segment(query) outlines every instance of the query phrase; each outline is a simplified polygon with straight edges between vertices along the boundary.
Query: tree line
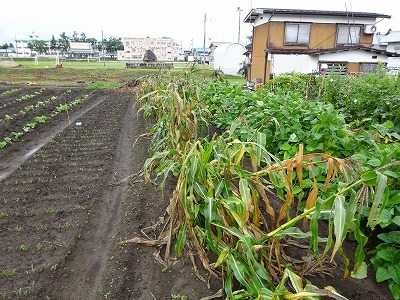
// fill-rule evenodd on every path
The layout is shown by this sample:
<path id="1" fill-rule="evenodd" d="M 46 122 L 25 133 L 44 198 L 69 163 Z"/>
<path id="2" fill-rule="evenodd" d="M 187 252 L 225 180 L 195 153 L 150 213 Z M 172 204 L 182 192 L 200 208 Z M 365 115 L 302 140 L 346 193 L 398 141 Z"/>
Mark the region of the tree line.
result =
<path id="1" fill-rule="evenodd" d="M 98 41 L 94 38 L 87 38 L 85 33 L 83 31 L 79 36 L 78 32 L 74 31 L 72 36 L 67 36 L 65 32 L 61 33 L 59 38 L 57 40 L 53 34 L 50 43 L 43 40 L 33 40 L 29 42 L 27 47 L 32 51 L 34 51 L 40 54 L 44 54 L 50 51 L 59 51 L 62 53 L 66 53 L 70 48 L 70 42 L 89 42 L 95 50 L 103 51 L 103 44 L 104 46 L 104 50 L 108 52 L 115 52 L 118 50 L 124 50 L 122 39 L 120 38 L 111 37 L 102 41 Z"/>

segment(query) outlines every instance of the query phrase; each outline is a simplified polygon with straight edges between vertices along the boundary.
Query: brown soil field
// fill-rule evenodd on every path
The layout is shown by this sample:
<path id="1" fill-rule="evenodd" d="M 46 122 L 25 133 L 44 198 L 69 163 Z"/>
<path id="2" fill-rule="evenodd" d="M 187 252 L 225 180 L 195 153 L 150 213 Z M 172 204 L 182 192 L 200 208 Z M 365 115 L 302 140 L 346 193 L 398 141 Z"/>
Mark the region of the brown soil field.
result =
<path id="1" fill-rule="evenodd" d="M 0 150 L 0 299 L 133 299 L 137 300 L 188 299 L 197 300 L 215 294 L 223 285 L 219 279 L 212 279 L 209 287 L 197 278 L 189 257 L 178 258 L 171 267 L 166 268 L 158 260 L 159 249 L 133 244 L 120 245 L 119 242 L 145 234 L 153 236 L 162 229 L 167 206 L 174 187 L 174 180 L 170 178 L 163 196 L 157 185 L 144 183 L 141 174 L 144 162 L 148 156 L 149 140 L 146 135 L 152 124 L 142 118 L 135 103 L 135 93 L 129 89 L 112 89 L 94 90 L 73 86 L 33 86 L 0 84 L 0 142 L 6 137 L 11 136 L 11 142 Z M 361 280 L 349 279 L 345 281 L 341 280 L 343 270 L 332 266 L 328 268 L 334 277 L 318 272 L 310 280 L 320 287 L 331 285 L 349 299 L 392 299 L 386 285 L 375 283 L 373 269 L 369 268 L 368 278 Z M 25 132 L 23 128 L 37 116 L 48 116 L 48 119 Z M 83 102 L 57 114 L 57 107 L 83 98 Z M 288 254 L 301 258 L 303 254 L 294 249 L 287 249 Z M 346 246 L 350 251 L 355 246 L 350 243 Z M 17 139 L 14 133 L 23 132 Z"/>
<path id="2" fill-rule="evenodd" d="M 0 100 L 1 138 L 19 130 L 35 116 L 42 115 L 50 116 L 58 104 L 70 102 L 85 95 L 90 94 L 85 102 L 59 114 L 45 123 L 39 125 L 0 150 L 0 299 L 170 299 L 172 294 L 187 295 L 191 300 L 212 294 L 214 290 L 196 278 L 190 260 L 183 258 L 167 270 L 153 258 L 154 249 L 131 244 L 120 246 L 118 242 L 141 234 L 141 230 L 154 225 L 163 214 L 169 201 L 168 196 L 162 197 L 161 192 L 150 184 L 145 184 L 139 175 L 148 154 L 149 141 L 145 137 L 139 138 L 143 133 L 148 132 L 150 124 L 138 116 L 133 93 L 116 90 L 100 90 L 92 91 L 82 88 L 31 87 L 0 85 Z M 24 107 L 45 101 L 53 96 L 58 97 L 46 105 L 33 109 L 24 115 L 19 113 Z M 30 95 L 41 90 L 41 92 L 30 99 L 14 101 L 24 95 Z M 4 119 L 5 115 L 14 116 L 12 120 Z M 6 95 L 1 93 L 16 90 Z"/>

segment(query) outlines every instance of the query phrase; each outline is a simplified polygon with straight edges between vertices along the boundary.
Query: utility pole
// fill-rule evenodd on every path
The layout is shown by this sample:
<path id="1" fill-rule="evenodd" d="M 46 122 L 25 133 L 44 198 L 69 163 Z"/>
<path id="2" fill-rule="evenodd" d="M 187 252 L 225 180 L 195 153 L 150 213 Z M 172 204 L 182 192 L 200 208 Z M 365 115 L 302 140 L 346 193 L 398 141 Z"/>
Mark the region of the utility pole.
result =
<path id="1" fill-rule="evenodd" d="M 206 12 L 204 15 L 204 30 L 203 45 L 203 70 L 205 67 L 205 60 L 206 62 L 205 56 L 205 52 L 206 36 L 206 23 L 207 19 L 206 16 Z"/>
<path id="2" fill-rule="evenodd" d="M 237 7 L 237 10 L 239 14 L 238 23 L 238 42 L 240 45 L 240 40 L 241 24 L 241 13 L 243 10 L 239 7 Z"/>
<path id="3" fill-rule="evenodd" d="M 104 44 L 103 29 L 102 32 L 102 48 L 103 62 L 103 66 L 105 66 L 105 55 L 104 48 Z"/>

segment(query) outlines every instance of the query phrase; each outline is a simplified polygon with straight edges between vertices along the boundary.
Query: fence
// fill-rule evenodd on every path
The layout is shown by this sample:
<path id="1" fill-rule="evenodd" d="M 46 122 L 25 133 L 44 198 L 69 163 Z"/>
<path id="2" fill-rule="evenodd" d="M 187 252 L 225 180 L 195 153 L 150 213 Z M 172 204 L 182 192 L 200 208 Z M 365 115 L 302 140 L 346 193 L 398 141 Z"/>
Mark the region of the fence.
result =
<path id="1" fill-rule="evenodd" d="M 145 68 L 152 69 L 157 69 L 164 68 L 168 69 L 173 68 L 173 63 L 157 62 L 135 62 L 131 63 L 126 63 L 126 67 L 129 68 L 142 68 L 147 69 Z"/>

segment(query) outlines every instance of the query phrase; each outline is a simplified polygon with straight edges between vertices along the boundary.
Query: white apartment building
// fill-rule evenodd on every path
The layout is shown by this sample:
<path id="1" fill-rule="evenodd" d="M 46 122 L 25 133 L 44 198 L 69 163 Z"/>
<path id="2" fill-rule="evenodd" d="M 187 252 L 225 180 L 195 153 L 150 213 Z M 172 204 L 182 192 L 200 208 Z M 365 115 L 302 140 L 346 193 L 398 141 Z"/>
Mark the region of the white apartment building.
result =
<path id="1" fill-rule="evenodd" d="M 166 37 L 164 38 L 124 38 L 124 50 L 119 50 L 117 53 L 117 61 L 142 61 L 146 50 L 152 50 L 156 56 L 158 61 L 174 61 L 178 59 L 179 53 L 179 45 L 171 38 Z"/>
<path id="2" fill-rule="evenodd" d="M 31 39 L 21 40 L 23 39 L 16 39 L 13 44 L 14 44 L 14 46 L 16 53 L 15 55 L 18 57 L 25 57 L 23 58 L 31 57 L 35 56 L 37 53 L 28 48 L 28 43 L 32 41 Z M 50 41 L 45 41 L 48 47 L 50 47 Z"/>

